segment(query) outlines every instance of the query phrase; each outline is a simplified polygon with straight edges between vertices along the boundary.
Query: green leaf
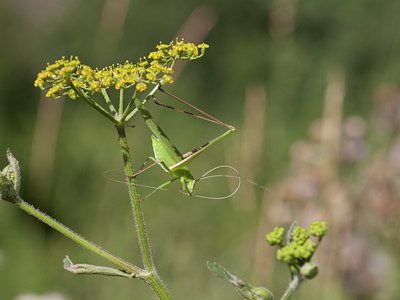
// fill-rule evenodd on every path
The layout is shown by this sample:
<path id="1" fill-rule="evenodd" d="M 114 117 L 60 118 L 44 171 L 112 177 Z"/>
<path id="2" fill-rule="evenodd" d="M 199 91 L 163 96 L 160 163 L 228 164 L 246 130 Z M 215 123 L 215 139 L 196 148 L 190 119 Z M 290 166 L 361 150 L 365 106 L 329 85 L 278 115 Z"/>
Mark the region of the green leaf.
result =
<path id="1" fill-rule="evenodd" d="M 19 200 L 19 194 L 18 194 L 20 187 L 21 180 L 19 164 L 9 149 L 7 149 L 7 158 L 9 163 L 0 173 L 0 199 L 13 203 L 17 203 Z"/>
<path id="2" fill-rule="evenodd" d="M 14 189 L 14 187 L 11 181 L 1 172 L 0 173 L 0 199 L 13 203 L 16 203 L 18 200 L 18 195 Z"/>
<path id="3" fill-rule="evenodd" d="M 130 274 L 124 271 L 113 268 L 102 266 L 93 265 L 87 264 L 74 264 L 67 255 L 63 261 L 64 265 L 64 269 L 72 273 L 77 274 L 84 274 L 99 275 L 114 276 L 118 276 L 128 278 L 132 278 L 136 276 L 134 274 Z"/>
<path id="4" fill-rule="evenodd" d="M 272 293 L 267 289 L 263 287 L 254 287 L 240 279 L 231 273 L 226 269 L 220 265 L 215 262 L 213 263 L 207 262 L 208 268 L 215 274 L 222 279 L 230 283 L 235 289 L 244 299 L 253 300 L 274 300 Z"/>
<path id="5" fill-rule="evenodd" d="M 15 191 L 18 193 L 20 188 L 21 180 L 20 170 L 19 163 L 13 155 L 10 150 L 11 149 L 7 149 L 7 157 L 10 164 L 10 166 L 7 170 L 6 174 L 3 174 L 13 183 Z"/>
<path id="6" fill-rule="evenodd" d="M 291 225 L 286 235 L 286 245 L 289 245 L 291 243 L 293 236 L 293 234 L 295 230 L 298 226 L 299 222 L 299 220 L 297 217 Z"/>

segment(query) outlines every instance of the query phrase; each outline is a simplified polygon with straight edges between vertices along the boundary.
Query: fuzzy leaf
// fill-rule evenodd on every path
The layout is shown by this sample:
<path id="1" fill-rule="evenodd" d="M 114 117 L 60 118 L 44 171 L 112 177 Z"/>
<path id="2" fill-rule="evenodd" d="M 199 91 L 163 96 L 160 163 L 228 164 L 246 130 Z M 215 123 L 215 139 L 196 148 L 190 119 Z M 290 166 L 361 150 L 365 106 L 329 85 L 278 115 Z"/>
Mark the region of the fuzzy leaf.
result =
<path id="1" fill-rule="evenodd" d="M 208 268 L 215 274 L 222 279 L 230 283 L 235 289 L 244 299 L 253 300 L 274 300 L 272 293 L 267 289 L 263 287 L 254 287 L 240 279 L 231 273 L 226 269 L 220 265 L 214 262 L 214 263 L 207 262 Z"/>
<path id="2" fill-rule="evenodd" d="M 286 239 L 286 245 L 289 245 L 291 243 L 293 236 L 293 234 L 299 223 L 299 219 L 297 217 L 291 225 L 288 231 L 287 230 Z"/>
<path id="3" fill-rule="evenodd" d="M 74 264 L 67 255 L 63 261 L 64 265 L 64 269 L 72 273 L 77 274 L 87 274 L 96 275 L 117 276 L 129 278 L 133 278 L 135 276 L 132 274 L 128 274 L 127 272 L 123 271 L 113 268 L 102 266 L 93 265 L 87 264 Z"/>

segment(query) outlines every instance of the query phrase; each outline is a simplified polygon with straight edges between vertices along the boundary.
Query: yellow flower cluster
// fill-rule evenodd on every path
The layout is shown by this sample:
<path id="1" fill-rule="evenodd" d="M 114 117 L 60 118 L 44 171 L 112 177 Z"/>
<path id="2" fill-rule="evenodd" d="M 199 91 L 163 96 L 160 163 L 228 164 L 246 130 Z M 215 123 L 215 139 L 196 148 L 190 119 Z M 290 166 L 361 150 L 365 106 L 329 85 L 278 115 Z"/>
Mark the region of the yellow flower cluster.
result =
<path id="1" fill-rule="evenodd" d="M 58 98 L 65 95 L 73 99 L 77 96 L 74 89 L 78 89 L 84 93 L 94 93 L 98 92 L 103 88 L 108 88 L 113 86 L 117 89 L 126 89 L 135 85 L 138 92 L 144 92 L 147 88 L 147 84 L 169 83 L 173 82 L 172 74 L 175 61 L 180 60 L 194 60 L 203 56 L 208 45 L 203 43 L 197 46 L 192 43 L 186 43 L 177 39 L 175 43 L 165 44 L 160 43 L 157 47 L 157 51 L 151 52 L 148 56 L 141 59 L 138 63 L 134 64 L 128 61 L 123 64 L 119 64 L 106 67 L 100 70 L 93 70 L 91 67 L 81 64 L 77 57 L 63 58 L 50 65 L 43 71 L 39 73 L 34 85 L 39 88 L 48 90 L 46 97 Z"/>
<path id="2" fill-rule="evenodd" d="M 76 94 L 71 88 L 71 83 L 73 83 L 76 87 L 86 91 L 96 92 L 100 90 L 99 84 L 94 84 L 98 81 L 98 77 L 95 71 L 88 66 L 82 65 L 77 57 L 72 57 L 71 55 L 70 59 L 66 59 L 63 57 L 55 62 L 56 63 L 47 66 L 45 70 L 39 73 L 35 82 L 34 85 L 43 89 L 48 89 L 46 96 L 54 98 L 58 98 L 64 95 L 67 95 L 72 98 L 76 98 Z"/>

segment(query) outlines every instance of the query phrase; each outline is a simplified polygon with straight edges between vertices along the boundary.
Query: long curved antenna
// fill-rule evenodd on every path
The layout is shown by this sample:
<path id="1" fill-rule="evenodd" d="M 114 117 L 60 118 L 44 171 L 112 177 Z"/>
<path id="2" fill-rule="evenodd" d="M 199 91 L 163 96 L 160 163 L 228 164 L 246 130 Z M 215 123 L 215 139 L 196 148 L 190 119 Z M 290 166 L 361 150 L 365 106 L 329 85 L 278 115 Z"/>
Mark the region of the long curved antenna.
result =
<path id="1" fill-rule="evenodd" d="M 206 179 L 220 177 L 233 178 L 238 179 L 238 185 L 235 190 L 234 192 L 227 196 L 221 197 L 211 197 L 199 195 L 193 195 L 200 198 L 213 199 L 225 199 L 230 197 L 234 195 L 238 190 L 241 184 L 241 180 L 243 180 L 262 189 L 267 192 L 276 196 L 277 196 L 277 193 L 265 186 L 259 184 L 251 180 L 240 175 L 240 174 L 234 167 L 226 165 L 222 165 L 211 169 L 205 173 L 198 179 L 195 181 L 200 181 Z M 229 168 L 233 170 L 238 175 L 224 175 L 220 174 L 208 176 L 207 175 L 212 172 L 219 168 Z"/>
<path id="2" fill-rule="evenodd" d="M 259 184 L 251 180 L 240 175 L 240 174 L 234 167 L 226 165 L 222 165 L 212 169 L 201 176 L 199 180 L 211 178 L 216 177 L 222 177 L 235 178 L 239 178 L 246 181 L 247 182 L 260 188 L 267 192 L 277 196 L 278 194 L 272 190 L 265 186 Z M 222 175 L 204 176 L 206 175 L 218 168 L 223 168 L 221 167 L 229 168 L 233 169 L 237 175 L 238 176 L 230 175 Z"/>
<path id="3" fill-rule="evenodd" d="M 278 196 L 278 194 L 272 190 L 268 188 L 265 186 L 259 184 L 253 181 L 243 177 L 240 177 L 247 182 L 256 186 L 262 189 L 267 192 L 272 194 L 276 196 Z"/>
<path id="4" fill-rule="evenodd" d="M 205 173 L 197 179 L 196 178 L 196 182 L 206 179 L 210 178 L 223 177 L 227 177 L 234 178 L 238 179 L 238 184 L 233 192 L 228 195 L 220 197 L 214 197 L 210 196 L 198 195 L 194 194 L 193 196 L 199 198 L 217 200 L 221 200 L 229 198 L 236 194 L 240 187 L 241 183 L 241 177 L 239 173 L 234 167 L 226 165 L 221 165 L 211 169 Z M 237 174 L 236 176 L 232 175 L 225 175 L 219 174 L 208 176 L 207 175 L 212 172 L 220 168 L 227 168 L 231 169 Z M 182 193 L 186 195 L 188 194 L 186 193 Z"/>
<path id="5" fill-rule="evenodd" d="M 209 199 L 225 199 L 230 197 L 237 193 L 239 189 L 241 184 L 241 179 L 264 190 L 265 191 L 274 195 L 277 195 L 277 193 L 265 186 L 259 184 L 240 175 L 240 174 L 234 167 L 226 165 L 221 165 L 211 169 L 198 178 L 195 182 L 200 181 L 207 179 L 220 177 L 233 178 L 238 179 L 238 185 L 232 193 L 226 196 L 220 197 L 212 197 L 200 195 L 194 195 L 195 197 Z M 219 174 L 207 176 L 210 173 L 219 168 L 229 168 L 233 170 L 238 175 L 227 175 Z M 127 184 L 126 181 L 115 179 L 108 176 L 107 174 L 112 173 L 110 172 L 120 171 L 120 169 L 111 169 L 103 172 L 103 177 L 110 181 L 123 184 Z M 158 190 L 167 191 L 169 190 L 164 187 L 140 184 L 136 183 L 135 186 L 153 189 L 152 193 Z M 182 192 L 183 195 L 189 195 L 185 192 Z"/>
<path id="6" fill-rule="evenodd" d="M 125 184 L 129 185 L 133 185 L 134 184 L 129 184 L 125 181 L 112 178 L 106 174 L 117 171 L 122 171 L 119 169 L 111 169 L 103 172 L 103 177 L 110 181 L 117 183 Z M 158 187 L 150 185 L 147 185 L 135 183 L 134 185 L 139 187 L 150 188 L 154 190 L 159 190 L 168 191 L 168 189 L 162 187 Z"/>

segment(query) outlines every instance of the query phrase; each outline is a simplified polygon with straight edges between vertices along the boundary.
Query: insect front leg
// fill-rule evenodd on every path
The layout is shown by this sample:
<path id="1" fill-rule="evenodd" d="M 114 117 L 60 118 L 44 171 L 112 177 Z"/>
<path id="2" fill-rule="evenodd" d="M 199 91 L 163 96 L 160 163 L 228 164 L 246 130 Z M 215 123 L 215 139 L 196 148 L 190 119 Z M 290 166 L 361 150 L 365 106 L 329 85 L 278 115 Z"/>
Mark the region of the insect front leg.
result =
<path id="1" fill-rule="evenodd" d="M 169 180 L 166 182 L 162 184 L 156 188 L 151 192 L 139 201 L 141 201 L 141 202 L 148 198 L 149 197 L 153 194 L 158 190 L 162 189 L 163 188 L 177 179 L 178 178 L 174 178 L 170 180 Z"/>

